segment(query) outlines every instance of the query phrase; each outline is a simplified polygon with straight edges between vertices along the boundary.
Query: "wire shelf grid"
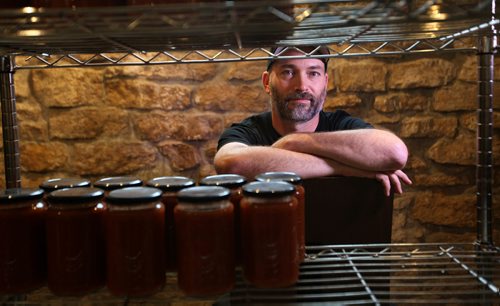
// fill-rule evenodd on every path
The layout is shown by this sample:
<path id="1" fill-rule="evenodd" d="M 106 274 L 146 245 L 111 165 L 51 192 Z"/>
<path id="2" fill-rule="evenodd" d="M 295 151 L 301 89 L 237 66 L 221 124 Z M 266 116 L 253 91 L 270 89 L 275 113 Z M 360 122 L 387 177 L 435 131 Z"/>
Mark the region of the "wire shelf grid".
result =
<path id="1" fill-rule="evenodd" d="M 39 68 L 88 66 L 221 62 L 268 59 L 270 54 L 262 54 L 261 49 L 276 45 L 295 46 L 312 44 L 333 45 L 342 50 L 357 50 L 357 52 L 334 51 L 331 56 L 387 55 L 442 51 L 475 50 L 475 43 L 457 44 L 456 38 L 478 35 L 498 24 L 498 20 L 491 18 L 491 0 L 461 1 L 416 1 L 402 0 L 398 1 L 300 0 L 276 0 L 272 1 L 228 1 L 187 4 L 168 4 L 152 6 L 126 6 L 83 8 L 37 8 L 12 10 L 0 10 L 0 55 L 29 56 L 30 60 L 18 61 L 16 68 Z M 121 54 L 121 58 L 137 58 L 136 62 L 110 59 L 109 54 Z M 205 50 L 217 50 L 224 56 L 210 57 Z M 177 57 L 168 57 L 171 52 L 185 52 Z M 139 59 L 152 56 L 159 60 L 153 61 Z M 81 55 L 94 58 L 90 61 L 80 59 Z M 199 56 L 192 60 L 193 53 Z M 403 47 L 409 43 L 412 47 Z"/>

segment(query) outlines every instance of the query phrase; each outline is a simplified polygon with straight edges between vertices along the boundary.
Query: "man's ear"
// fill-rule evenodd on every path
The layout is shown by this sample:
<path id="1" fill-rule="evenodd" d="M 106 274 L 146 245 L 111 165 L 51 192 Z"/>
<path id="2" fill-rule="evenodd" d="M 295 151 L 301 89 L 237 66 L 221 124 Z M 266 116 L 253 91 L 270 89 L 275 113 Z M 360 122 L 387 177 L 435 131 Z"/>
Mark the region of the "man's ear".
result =
<path id="1" fill-rule="evenodd" d="M 268 71 L 264 71 L 262 74 L 262 82 L 264 89 L 266 92 L 266 93 L 270 94 L 270 89 L 269 85 L 270 75 Z"/>

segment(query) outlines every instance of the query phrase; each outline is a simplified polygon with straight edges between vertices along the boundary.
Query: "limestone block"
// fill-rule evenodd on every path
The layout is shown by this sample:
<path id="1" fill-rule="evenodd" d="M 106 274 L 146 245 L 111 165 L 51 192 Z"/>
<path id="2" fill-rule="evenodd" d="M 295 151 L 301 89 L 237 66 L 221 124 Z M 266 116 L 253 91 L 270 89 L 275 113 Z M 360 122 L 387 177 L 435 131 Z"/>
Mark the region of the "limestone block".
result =
<path id="1" fill-rule="evenodd" d="M 410 155 L 406 164 L 405 169 L 422 169 L 427 167 L 427 163 L 421 158 L 418 156 Z"/>
<path id="2" fill-rule="evenodd" d="M 45 142 L 41 143 L 29 142 L 22 142 L 20 145 L 20 157 L 21 169 L 25 171 L 41 172 L 66 169 L 70 155 L 70 151 L 67 145 L 61 142 Z"/>
<path id="3" fill-rule="evenodd" d="M 426 174 L 421 174 L 415 175 L 413 181 L 416 186 L 433 186 L 440 187 L 449 186 L 468 185 L 472 184 L 471 180 L 465 175 L 450 175 L 433 171 L 432 173 Z"/>
<path id="4" fill-rule="evenodd" d="M 49 133 L 47 123 L 45 120 L 37 120 L 35 121 L 24 121 L 19 123 L 19 134 L 20 140 L 25 141 L 49 141 Z"/>
<path id="5" fill-rule="evenodd" d="M 14 90 L 17 102 L 23 102 L 27 99 L 32 95 L 30 88 L 30 70 L 17 70 L 14 75 Z"/>
<path id="6" fill-rule="evenodd" d="M 102 135 L 113 136 L 118 136 L 128 129 L 128 115 L 126 111 L 115 108 L 107 108 L 85 107 L 72 109 L 55 114 L 49 118 L 50 132 L 52 137 L 60 139 L 92 139 Z"/>
<path id="7" fill-rule="evenodd" d="M 450 137 L 454 136 L 457 128 L 458 123 L 456 117 L 442 117 L 423 116 L 419 117 L 411 117 L 403 119 L 400 134 L 401 137 L 409 138 L 410 137 L 423 137 L 427 138 L 432 137 L 441 137 L 445 136 Z"/>
<path id="8" fill-rule="evenodd" d="M 478 81 L 478 65 L 477 56 L 471 54 L 466 57 L 464 62 L 458 74 L 458 79 L 464 81 L 472 83 L 474 83 Z"/>
<path id="9" fill-rule="evenodd" d="M 361 105 L 363 101 L 360 97 L 354 94 L 338 94 L 334 96 L 327 95 L 324 106 L 324 110 L 327 111 L 333 111 L 340 108 L 351 107 L 355 107 Z"/>
<path id="10" fill-rule="evenodd" d="M 344 61 L 340 61 L 334 65 L 334 69 L 336 72 L 335 77 L 338 87 L 341 92 L 369 92 L 386 91 L 386 76 L 388 72 L 386 64 L 373 59 L 355 59 L 357 60 Z"/>
<path id="11" fill-rule="evenodd" d="M 156 142 L 169 139 L 184 140 L 208 140 L 219 136 L 223 129 L 223 120 L 222 116 L 210 113 L 182 113 L 170 112 L 154 111 L 147 114 L 139 114 L 134 117 L 134 127 L 137 133 L 141 138 Z"/>
<path id="12" fill-rule="evenodd" d="M 16 103 L 16 113 L 18 122 L 43 120 L 42 110 L 40 104 L 36 103 L 24 102 L 20 103 Z"/>
<path id="13" fill-rule="evenodd" d="M 267 61 L 249 61 L 247 62 L 243 62 L 239 63 L 229 64 L 228 63 L 229 67 L 225 74 L 225 79 L 230 81 L 232 80 L 247 81 L 251 81 L 260 80 L 263 72 L 267 69 Z"/>
<path id="14" fill-rule="evenodd" d="M 261 112 L 269 109 L 269 97 L 261 86 L 239 85 L 234 85 L 226 83 L 205 83 L 196 90 L 196 93 L 194 99 L 197 107 L 206 111 L 227 111 L 250 112 Z"/>
<path id="15" fill-rule="evenodd" d="M 423 223 L 436 225 L 451 226 L 462 228 L 466 227 L 471 228 L 475 227 L 476 223 L 476 209 L 475 205 L 476 201 L 476 194 L 471 190 L 457 195 L 450 195 L 439 193 L 426 192 L 417 197 L 411 211 L 411 216 L 415 219 Z"/>
<path id="16" fill-rule="evenodd" d="M 170 161 L 172 169 L 176 171 L 181 171 L 193 168 L 199 166 L 200 160 L 199 154 L 197 149 L 193 146 L 183 142 L 177 141 L 161 141 L 157 146 L 161 154 L 163 155 Z"/>
<path id="17" fill-rule="evenodd" d="M 457 82 L 450 86 L 441 88 L 436 91 L 434 95 L 434 100 L 432 103 L 433 110 L 445 112 L 463 110 L 475 110 L 477 107 L 477 85 L 461 82 Z"/>
<path id="18" fill-rule="evenodd" d="M 46 107 L 71 107 L 85 105 L 95 105 L 102 104 L 104 92 L 102 70 L 89 68 L 81 69 L 57 69 L 33 70 L 32 74 L 33 92 L 36 98 Z"/>
<path id="19" fill-rule="evenodd" d="M 441 86 L 450 83 L 456 76 L 457 70 L 453 62 L 438 58 L 423 58 L 405 62 L 399 62 L 391 65 L 388 75 L 388 88 L 393 89 L 424 88 L 432 88 Z"/>
<path id="20" fill-rule="evenodd" d="M 137 79 L 111 79 L 106 81 L 106 99 L 107 105 L 125 108 L 148 109 L 183 110 L 190 107 L 190 88 L 182 85 L 168 85 L 157 82 Z"/>
<path id="21" fill-rule="evenodd" d="M 165 81 L 175 80 L 186 81 L 203 81 L 210 80 L 217 72 L 217 65 L 208 63 L 209 64 L 198 64 L 192 65 L 178 64 L 143 66 L 110 67 L 106 68 L 104 75 L 107 78 L 140 78 L 152 80 Z"/>
<path id="22" fill-rule="evenodd" d="M 158 152 L 156 148 L 147 143 L 141 142 L 133 142 L 101 141 L 103 142 L 83 143 L 79 143 L 74 145 L 73 161 L 71 166 L 73 170 L 81 175 L 101 175 L 112 176 L 132 173 L 135 171 L 154 167 L 157 157 Z"/>
<path id="23" fill-rule="evenodd" d="M 465 233 L 436 232 L 432 233 L 425 236 L 425 242 L 430 243 L 473 243 L 476 239 L 476 235 L 475 231 L 469 230 L 469 232 Z"/>
<path id="24" fill-rule="evenodd" d="M 429 102 L 427 97 L 420 95 L 404 93 L 390 93 L 383 95 L 379 95 L 375 97 L 374 106 L 373 106 L 375 110 L 385 113 L 391 113 L 397 111 L 409 111 L 407 110 L 421 111 L 427 109 Z"/>

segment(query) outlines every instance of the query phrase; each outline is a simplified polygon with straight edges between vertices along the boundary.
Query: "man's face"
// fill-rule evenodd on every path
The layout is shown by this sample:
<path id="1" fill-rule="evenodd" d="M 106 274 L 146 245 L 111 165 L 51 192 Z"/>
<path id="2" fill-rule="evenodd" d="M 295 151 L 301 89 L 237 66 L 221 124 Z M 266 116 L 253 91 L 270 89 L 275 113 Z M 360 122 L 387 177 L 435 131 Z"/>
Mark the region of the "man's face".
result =
<path id="1" fill-rule="evenodd" d="M 280 60 L 273 64 L 268 87 L 273 107 L 282 119 L 295 122 L 305 122 L 311 120 L 322 109 L 326 95 L 326 88 L 328 78 L 324 70 L 324 65 L 322 61 L 317 59 L 291 59 L 289 60 Z"/>

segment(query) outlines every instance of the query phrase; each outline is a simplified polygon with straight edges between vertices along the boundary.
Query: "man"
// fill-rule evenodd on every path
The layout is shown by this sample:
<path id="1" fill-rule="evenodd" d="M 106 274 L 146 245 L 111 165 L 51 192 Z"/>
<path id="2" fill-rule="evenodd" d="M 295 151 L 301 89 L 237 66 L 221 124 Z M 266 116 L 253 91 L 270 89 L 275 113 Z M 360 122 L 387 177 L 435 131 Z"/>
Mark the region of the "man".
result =
<path id="1" fill-rule="evenodd" d="M 398 193 L 402 193 L 402 184 L 411 184 L 411 179 L 401 170 L 407 162 L 408 153 L 406 146 L 399 138 L 390 132 L 374 128 L 369 124 L 342 111 L 330 112 L 322 111 L 327 91 L 328 78 L 327 69 L 328 58 L 284 58 L 269 61 L 267 70 L 262 75 L 262 81 L 265 91 L 270 95 L 272 110 L 268 112 L 249 117 L 238 124 L 234 124 L 221 135 L 214 161 L 217 173 L 235 173 L 251 178 L 260 173 L 268 171 L 292 171 L 304 178 L 339 175 L 375 178 L 383 184 L 386 194 L 390 194 L 391 187 Z M 295 48 L 278 47 L 273 54 L 292 56 L 305 54 Z M 324 47 L 300 47 L 303 51 L 315 54 L 329 54 L 328 49 Z"/>

